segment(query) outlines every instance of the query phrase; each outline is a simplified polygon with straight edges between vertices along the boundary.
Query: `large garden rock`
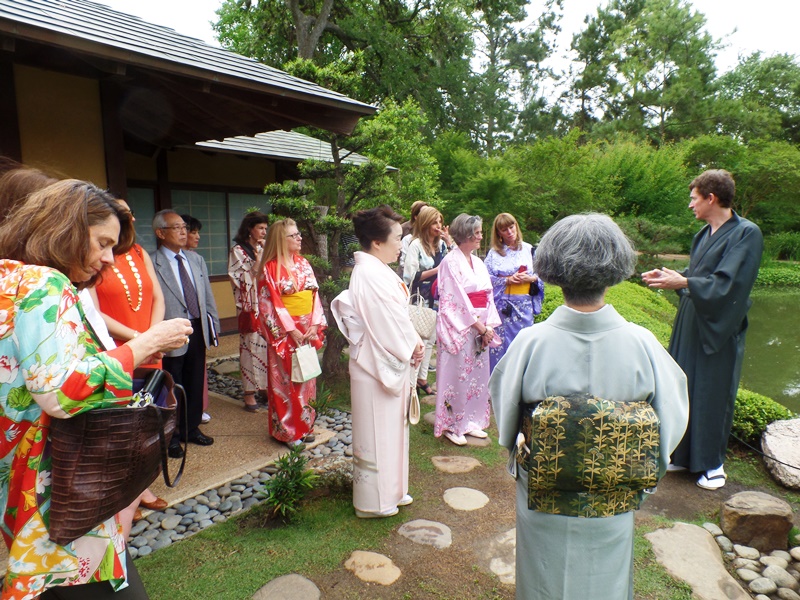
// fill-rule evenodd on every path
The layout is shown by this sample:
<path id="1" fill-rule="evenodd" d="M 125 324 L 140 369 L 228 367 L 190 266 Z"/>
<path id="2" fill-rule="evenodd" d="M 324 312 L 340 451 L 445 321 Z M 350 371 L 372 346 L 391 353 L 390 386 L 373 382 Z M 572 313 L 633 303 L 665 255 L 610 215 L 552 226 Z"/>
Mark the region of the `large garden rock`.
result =
<path id="1" fill-rule="evenodd" d="M 749 546 L 764 552 L 788 548 L 788 534 L 792 526 L 792 510 L 789 504 L 780 499 L 761 492 L 748 491 L 735 494 L 726 500 L 722 505 L 720 524 L 726 536 L 737 544 Z"/>
<path id="2" fill-rule="evenodd" d="M 776 421 L 768 425 L 762 436 L 762 451 L 767 455 L 790 465 L 800 465 L 800 446 L 797 442 L 800 437 L 800 419 Z M 800 489 L 800 469 L 788 466 L 765 458 L 766 465 L 775 479 L 784 486 L 790 488 Z"/>

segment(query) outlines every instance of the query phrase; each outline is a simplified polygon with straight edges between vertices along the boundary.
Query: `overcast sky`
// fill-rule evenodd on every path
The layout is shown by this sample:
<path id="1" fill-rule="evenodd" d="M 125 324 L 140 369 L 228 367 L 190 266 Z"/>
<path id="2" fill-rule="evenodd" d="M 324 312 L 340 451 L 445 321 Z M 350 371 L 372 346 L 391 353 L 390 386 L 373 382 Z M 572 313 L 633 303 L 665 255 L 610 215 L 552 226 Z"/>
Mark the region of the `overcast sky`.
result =
<path id="1" fill-rule="evenodd" d="M 716 39 L 723 38 L 728 47 L 720 52 L 717 59 L 717 65 L 720 72 L 726 71 L 736 65 L 739 54 L 746 55 L 758 50 L 766 54 L 783 53 L 800 54 L 800 42 L 796 31 L 800 16 L 800 2 L 791 0 L 693 0 L 693 7 L 707 17 L 707 30 Z M 168 26 L 179 32 L 216 44 L 210 23 L 216 19 L 215 10 L 222 4 L 222 0 L 97 0 L 120 11 L 141 17 L 147 21 Z M 564 0 L 565 9 L 562 24 L 564 32 L 559 41 L 561 54 L 566 53 L 573 33 L 581 30 L 585 15 L 595 13 L 598 6 L 607 0 Z M 537 0 L 532 0 L 532 4 L 537 4 Z"/>

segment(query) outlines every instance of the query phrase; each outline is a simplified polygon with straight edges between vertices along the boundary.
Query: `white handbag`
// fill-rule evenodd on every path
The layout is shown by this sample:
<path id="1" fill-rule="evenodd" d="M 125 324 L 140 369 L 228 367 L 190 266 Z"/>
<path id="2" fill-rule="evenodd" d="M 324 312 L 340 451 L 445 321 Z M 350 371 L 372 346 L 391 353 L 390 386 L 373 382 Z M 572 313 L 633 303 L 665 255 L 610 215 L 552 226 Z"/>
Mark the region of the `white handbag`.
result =
<path id="1" fill-rule="evenodd" d="M 436 325 L 436 311 L 428 307 L 425 299 L 419 294 L 415 294 L 411 296 L 409 306 L 409 316 L 416 331 L 423 340 L 427 340 L 433 335 Z"/>
<path id="2" fill-rule="evenodd" d="M 291 381 L 297 383 L 302 383 L 313 379 L 321 374 L 321 368 L 316 350 L 313 346 L 306 344 L 297 347 L 292 355 L 292 366 Z"/>

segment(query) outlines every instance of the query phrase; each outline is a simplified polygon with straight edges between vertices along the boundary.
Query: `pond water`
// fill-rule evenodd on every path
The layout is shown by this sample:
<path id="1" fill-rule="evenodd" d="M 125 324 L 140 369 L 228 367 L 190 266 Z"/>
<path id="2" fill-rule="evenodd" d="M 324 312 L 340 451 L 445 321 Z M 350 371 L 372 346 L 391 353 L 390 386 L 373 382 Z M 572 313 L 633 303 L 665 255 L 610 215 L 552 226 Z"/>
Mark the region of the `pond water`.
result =
<path id="1" fill-rule="evenodd" d="M 748 314 L 749 320 L 741 385 L 746 388 L 772 398 L 795 412 L 800 412 L 800 290 L 757 290 L 752 294 L 753 304 Z"/>

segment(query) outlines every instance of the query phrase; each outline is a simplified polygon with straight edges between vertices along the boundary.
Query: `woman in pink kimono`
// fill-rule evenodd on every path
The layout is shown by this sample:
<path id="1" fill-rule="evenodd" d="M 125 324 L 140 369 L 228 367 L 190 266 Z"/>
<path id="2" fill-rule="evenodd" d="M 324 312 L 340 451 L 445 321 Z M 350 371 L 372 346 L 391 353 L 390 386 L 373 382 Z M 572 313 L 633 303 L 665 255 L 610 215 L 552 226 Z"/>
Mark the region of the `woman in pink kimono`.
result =
<path id="1" fill-rule="evenodd" d="M 302 237 L 293 219 L 283 219 L 272 224 L 268 229 L 263 253 L 255 272 L 258 276 L 259 319 L 262 333 L 267 341 L 268 383 L 268 419 L 270 436 L 292 447 L 315 440 L 312 432 L 316 414 L 310 404 L 316 397 L 316 379 L 297 384 L 291 381 L 292 354 L 299 345 L 310 344 L 317 349 L 321 348 L 326 324 L 319 296 L 319 287 L 310 263 L 300 255 Z"/>
<path id="2" fill-rule="evenodd" d="M 353 217 L 354 229 L 363 250 L 355 253 L 355 264 L 348 289 L 333 300 L 331 309 L 341 330 L 350 343 L 350 362 L 353 458 L 353 502 L 357 516 L 361 518 L 389 517 L 398 513 L 398 506 L 410 505 L 413 500 L 408 493 L 408 469 L 409 435 L 408 411 L 412 377 L 424 353 L 424 344 L 414 329 L 408 314 L 408 288 L 388 265 L 397 261 L 401 248 L 401 218 L 388 205 L 359 212 Z"/>
<path id="3" fill-rule="evenodd" d="M 494 303 L 491 279 L 483 262 L 471 253 L 480 247 L 482 236 L 480 217 L 461 214 L 451 224 L 449 232 L 458 247 L 445 256 L 439 267 L 439 311 L 437 321 L 437 335 L 439 351 L 437 362 L 437 396 L 434 435 L 439 438 L 442 434 L 455 445 L 467 445 L 466 434 L 478 438 L 487 438 L 485 430 L 490 421 L 488 382 L 490 374 L 490 361 L 487 349 L 501 343 L 494 330 L 501 322 Z"/>

